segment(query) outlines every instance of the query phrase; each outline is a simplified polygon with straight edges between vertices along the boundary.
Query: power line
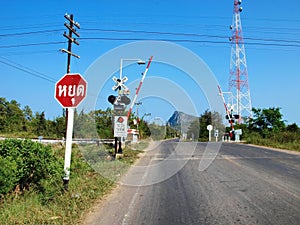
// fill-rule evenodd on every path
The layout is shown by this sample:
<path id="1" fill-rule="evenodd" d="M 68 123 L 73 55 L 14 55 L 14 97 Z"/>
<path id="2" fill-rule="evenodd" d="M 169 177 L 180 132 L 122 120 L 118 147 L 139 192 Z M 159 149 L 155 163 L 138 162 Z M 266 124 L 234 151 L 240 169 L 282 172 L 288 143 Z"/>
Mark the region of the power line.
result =
<path id="1" fill-rule="evenodd" d="M 0 37 L 3 37 L 18 36 L 28 35 L 37 34 L 49 33 L 63 31 L 63 29 L 52 29 L 54 30 L 49 30 L 35 31 L 23 32 L 17 33 L 1 34 L 0 33 Z"/>
<path id="2" fill-rule="evenodd" d="M 98 31 L 108 32 L 125 33 L 133 33 L 150 34 L 167 35 L 187 36 L 202 37 L 212 37 L 223 38 L 227 38 L 227 36 L 211 35 L 200 34 L 192 33 L 184 33 L 168 32 L 154 31 L 136 30 L 127 30 L 109 29 L 86 28 L 81 30 Z"/>
<path id="3" fill-rule="evenodd" d="M 209 35 L 203 34 L 189 33 L 169 32 L 154 31 L 136 30 L 128 30 L 108 29 L 104 29 L 90 28 L 86 28 L 81 30 L 98 31 L 108 32 L 125 33 L 130 33 L 149 34 L 168 35 L 184 36 L 197 37 L 217 38 L 228 38 L 228 36 L 216 35 Z M 243 39 L 246 40 L 264 41 L 273 42 L 282 42 L 295 43 L 299 43 L 300 45 L 300 41 L 294 40 L 277 39 L 265 38 L 257 38 L 247 37 Z"/>
<path id="4" fill-rule="evenodd" d="M 191 26 L 203 26 L 203 24 L 206 28 L 213 27 L 227 27 L 223 25 L 225 24 L 220 25 L 203 23 L 199 22 L 202 20 L 209 20 L 212 18 L 224 21 L 224 20 L 228 20 L 229 24 L 232 18 L 228 16 L 193 16 L 189 15 L 190 22 L 184 23 L 178 23 L 155 21 L 147 22 L 128 21 L 125 19 L 132 19 L 132 16 L 123 16 L 120 24 L 120 17 L 118 14 L 118 21 L 114 21 L 114 16 L 109 17 L 105 17 L 85 16 L 85 19 L 89 19 L 86 21 L 82 20 L 82 24 L 97 24 L 101 23 L 106 24 L 119 25 L 123 26 L 127 24 L 128 25 L 143 25 L 150 26 L 148 25 L 156 26 L 154 25 L 161 26 L 184 26 L 182 27 Z M 21 30 L 41 28 L 48 27 L 56 27 L 60 26 L 59 23 L 43 23 L 25 24 L 23 20 L 28 19 L 28 16 L 24 17 L 17 17 L 22 20 L 22 25 L 16 24 L 18 25 L 8 25 L 0 26 L 0 30 L 12 30 L 16 29 Z M 276 18 L 247 18 L 244 20 L 251 21 L 264 21 L 279 22 L 277 23 L 284 22 L 299 24 L 300 20 L 296 20 L 281 18 L 280 19 Z M 294 32 L 300 29 L 293 27 L 288 28 L 286 27 L 254 27 L 248 26 L 248 29 L 258 29 L 261 31 L 265 29 L 280 30 L 286 30 L 284 31 L 290 30 Z M 177 18 L 181 18 L 188 19 L 184 16 L 172 15 L 165 16 L 167 15 L 157 15 L 154 17 L 160 17 L 172 19 Z M 140 18 L 139 21 L 146 21 L 144 20 L 149 18 L 141 14 L 140 16 L 135 15 L 135 18 Z M 46 17 L 53 19 L 54 15 L 46 15 Z M 34 18 L 32 15 L 32 19 Z M 16 17 L 13 18 L 16 19 Z"/>
<path id="5" fill-rule="evenodd" d="M 188 19 L 193 19 L 188 22 L 184 23 L 177 23 L 163 22 L 159 21 L 159 22 L 151 20 L 151 22 L 136 22 L 139 21 L 146 21 L 144 20 L 140 20 L 144 17 L 142 16 L 136 16 L 135 14 L 135 18 L 142 18 L 134 21 L 129 21 L 125 19 L 129 18 L 127 19 L 132 19 L 131 17 L 121 16 L 123 17 L 118 16 L 118 20 L 117 21 L 113 21 L 114 17 L 102 17 L 98 19 L 100 20 L 93 20 L 89 19 L 88 21 L 82 21 L 82 24 L 97 24 L 101 23 L 106 24 L 113 24 L 122 25 L 126 24 L 131 25 L 143 25 L 150 26 L 148 25 L 170 26 L 174 27 L 175 26 L 202 26 L 203 22 L 198 21 L 201 20 L 207 20 L 211 21 L 211 19 L 215 19 L 213 21 L 220 20 L 223 22 L 227 20 L 230 24 L 232 21 L 232 17 L 226 16 L 196 16 L 194 17 L 189 15 Z M 296 23 L 296 24 L 300 23 L 300 20 L 285 19 L 269 18 L 247 18 L 244 20 L 251 21 L 260 21 L 258 22 L 265 21 L 275 22 L 282 23 L 280 22 Z M 187 17 L 183 16 L 174 16 L 170 17 L 170 16 L 161 15 L 158 17 L 162 17 L 171 19 L 178 18 L 182 18 L 187 19 Z M 268 28 L 275 29 L 281 29 L 283 28 L 275 27 L 270 27 Z M 214 25 L 210 24 L 207 26 L 224 26 L 224 24 L 222 25 Z M 265 27 L 259 27 L 259 29 L 263 28 L 267 28 Z M 193 21 L 197 21 L 198 22 L 193 22 Z M 90 17 L 88 18 L 92 18 L 94 17 Z M 291 30 L 294 28 L 290 28 Z M 154 17 L 157 18 L 157 16 Z M 84 18 L 87 19 L 87 17 Z"/>
<path id="6" fill-rule="evenodd" d="M 6 58 L 0 56 L 0 58 L 1 58 L 7 61 L 7 62 L 0 60 L 0 64 L 1 63 L 14 68 L 27 73 L 34 76 L 48 81 L 52 83 L 54 83 L 56 82 L 53 78 L 48 76 L 44 74 L 29 68 L 25 66 L 14 62 Z"/>
<path id="7" fill-rule="evenodd" d="M 22 23 L 22 25 L 16 25 L 0 26 L 0 30 L 24 30 L 33 29 L 49 27 L 58 27 L 59 25 L 60 24 L 52 23 L 35 24 L 30 25 L 32 24 L 27 25 L 27 26 Z"/>
<path id="8" fill-rule="evenodd" d="M 162 35 L 181 36 L 194 37 L 217 38 L 223 39 L 229 36 L 219 35 L 200 34 L 196 33 L 174 32 L 154 31 L 139 30 L 125 29 L 111 29 L 89 28 L 84 28 L 83 31 L 90 31 L 109 32 L 120 33 L 127 34 L 125 33 L 144 34 Z M 62 31 L 62 29 L 52 29 L 50 30 L 46 30 L 34 31 L 15 33 L 4 34 L 0 34 L 0 37 L 4 37 L 17 36 L 26 35 L 39 34 Z M 300 44 L 300 41 L 294 40 L 270 38 L 263 38 L 245 37 L 244 40 L 249 40 L 269 42 L 273 42 L 292 43 Z M 52 42 L 30 43 L 26 44 L 8 45 L 0 46 L 0 48 L 12 48 L 32 46 L 47 45 L 52 45 L 66 43 L 60 41 L 58 42 Z M 219 43 L 224 43 L 222 42 L 211 41 L 191 40 L 173 40 L 179 42 L 196 42 Z M 136 38 L 130 39 L 132 38 L 103 38 L 103 40 L 142 40 Z M 298 47 L 298 45 L 290 44 L 285 45 L 281 44 L 275 44 L 265 44 L 268 45 L 275 46 Z M 262 43 L 253 43 L 256 45 L 265 45 Z M 160 40 L 165 40 L 174 41 L 169 39 L 159 39 Z M 95 38 L 88 38 L 91 39 L 97 39 Z M 254 44 L 252 43 L 246 43 L 249 44 Z"/>
<path id="9" fill-rule="evenodd" d="M 251 40 L 260 41 L 275 42 L 282 42 L 291 43 L 295 43 L 300 44 L 300 41 L 294 40 L 278 39 L 262 38 L 257 38 L 245 37 L 242 39 L 247 40 Z"/>
<path id="10" fill-rule="evenodd" d="M 140 26 L 138 25 L 149 27 L 150 25 L 153 27 L 155 26 L 180 27 L 186 28 L 187 27 L 197 28 L 212 29 L 219 28 L 217 29 L 224 28 L 228 28 L 230 24 L 231 26 L 231 21 L 228 20 L 228 23 L 224 24 L 216 24 L 190 23 L 182 24 L 178 23 L 174 24 L 170 23 L 159 23 L 151 22 L 147 23 L 147 22 L 142 23 L 136 22 L 129 22 L 123 21 L 120 23 L 119 21 L 117 22 L 110 21 L 106 22 L 101 21 L 100 24 L 103 24 L 103 26 L 109 25 L 109 27 L 116 26 L 120 26 L 125 27 L 123 26 L 127 25 Z M 258 30 L 263 33 L 266 32 L 270 33 L 283 34 L 289 34 L 293 35 L 298 32 L 299 34 L 300 29 L 296 27 L 298 26 L 287 27 L 279 26 L 275 27 L 257 26 L 258 27 L 252 26 L 247 26 L 247 30 Z M 83 24 L 95 24 L 99 25 L 99 21 L 90 21 L 86 22 L 81 23 Z M 287 31 L 291 31 L 291 33 L 287 33 Z M 282 32 L 277 32 L 280 31 Z"/>
<path id="11" fill-rule="evenodd" d="M 0 46 L 0 48 L 12 48 L 23 47 L 34 46 L 49 45 L 53 45 L 65 43 L 66 42 L 58 41 L 56 42 L 48 42 L 34 43 L 22 44 L 12 45 L 8 45 Z"/>
<path id="12" fill-rule="evenodd" d="M 224 41 L 217 41 L 205 40 L 201 40 L 181 39 L 166 39 L 162 38 L 154 39 L 134 38 L 120 38 L 100 37 L 87 37 L 85 38 L 78 38 L 81 40 L 98 40 L 117 41 L 159 41 L 178 42 L 198 43 L 204 43 L 223 44 L 230 44 L 230 42 Z M 294 44 L 284 44 L 268 43 L 250 42 L 246 42 L 248 43 L 243 43 L 249 45 L 268 46 L 287 47 L 300 47 L 300 45 Z"/>
<path id="13" fill-rule="evenodd" d="M 212 41 L 198 40 L 180 39 L 165 39 L 161 38 L 155 39 L 135 38 L 122 38 L 104 37 L 87 37 L 85 38 L 78 38 L 81 40 L 100 40 L 117 41 L 168 41 L 173 42 L 185 42 L 206 43 L 210 43 L 225 44 L 229 44 L 229 42 L 221 41 Z"/>
<path id="14" fill-rule="evenodd" d="M 61 53 L 62 52 L 57 49 L 54 49 L 50 50 L 45 50 L 29 51 L 9 51 L 11 52 L 5 51 L 4 53 L 0 53 L 0 55 L 7 55 L 5 56 L 10 55 L 26 55 L 31 54 L 29 55 L 40 54 L 53 54 L 59 52 Z"/>
<path id="15" fill-rule="evenodd" d="M 167 26 L 173 26 L 171 27 L 177 26 L 188 27 L 186 26 L 199 27 L 203 27 L 206 29 L 214 29 L 214 27 L 225 27 L 227 26 L 223 24 L 216 25 L 218 24 L 210 24 L 194 23 L 190 23 L 182 24 L 178 23 L 174 24 L 170 23 L 160 23 L 162 22 L 157 23 L 153 22 L 149 23 L 145 22 L 141 23 L 142 22 L 130 22 L 122 21 L 122 23 L 118 22 L 109 21 L 109 22 L 101 22 L 106 25 L 109 23 L 111 25 L 146 25 L 146 26 L 150 25 L 154 26 L 155 25 L 162 26 L 160 25 Z M 265 32 L 269 33 L 284 34 L 290 34 L 292 35 L 300 31 L 300 29 L 295 27 L 264 27 L 259 26 L 257 27 L 251 26 L 247 26 L 248 31 L 249 30 L 258 30 L 263 33 Z M 25 25 L 19 26 L 4 26 L 0 27 L 1 30 L 26 29 L 30 29 L 43 28 L 46 26 L 58 27 L 59 26 L 54 24 L 56 23 L 46 23 L 42 24 L 38 24 L 23 26 Z M 85 22 L 84 21 L 81 23 L 86 24 L 95 24 L 95 23 L 99 25 L 99 21 L 90 21 Z M 280 19 L 276 19 L 276 21 L 283 21 L 298 22 L 296 21 Z M 197 19 L 208 19 L 211 17 L 197 17 Z M 227 18 L 225 17 L 217 17 L 223 20 Z M 52 31 L 60 31 L 63 29 L 55 29 Z M 291 31 L 294 33 L 288 33 L 285 31 Z M 273 30 L 280 30 L 281 32 L 277 32 Z M 259 20 L 261 19 L 254 18 L 251 20 L 255 20 L 255 19 Z M 275 20 L 271 19 L 267 20 L 273 21 Z M 43 32 L 49 32 L 47 31 L 42 31 Z M 38 33 L 41 31 L 36 32 Z M 26 32 L 23 33 L 26 34 Z"/>

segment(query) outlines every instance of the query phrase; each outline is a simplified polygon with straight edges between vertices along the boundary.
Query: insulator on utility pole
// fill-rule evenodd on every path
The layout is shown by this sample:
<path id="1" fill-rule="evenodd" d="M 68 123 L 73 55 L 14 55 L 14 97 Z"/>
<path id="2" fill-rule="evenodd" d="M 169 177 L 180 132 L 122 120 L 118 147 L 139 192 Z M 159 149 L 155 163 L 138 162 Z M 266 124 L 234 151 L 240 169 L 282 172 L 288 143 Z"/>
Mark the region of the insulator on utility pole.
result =
<path id="1" fill-rule="evenodd" d="M 72 15 L 65 14 L 64 16 L 69 22 L 74 24 L 79 30 L 80 28 L 80 24 L 79 23 L 74 21 L 73 19 L 73 15 L 71 14 Z"/>
<path id="2" fill-rule="evenodd" d="M 80 56 L 68 51 L 69 50 L 64 49 L 60 49 L 61 52 L 70 54 L 75 57 L 79 59 L 80 57 Z"/>
<path id="3" fill-rule="evenodd" d="M 74 26 L 80 29 L 80 27 L 79 23 L 76 22 L 75 23 L 73 14 L 67 15 L 69 14 L 65 14 L 64 16 L 69 22 L 70 23 L 65 22 L 64 25 L 68 30 L 68 36 L 66 32 L 64 32 L 63 36 L 68 39 L 68 48 L 67 50 L 63 49 L 61 49 L 61 51 L 68 54 L 67 67 L 67 73 L 70 73 L 70 68 L 71 56 L 78 58 L 80 58 L 81 57 L 77 55 L 73 53 L 72 52 L 72 43 L 74 43 L 79 46 L 79 42 L 76 40 L 77 39 L 72 37 L 73 34 L 77 36 L 77 37 L 81 37 L 80 36 L 79 32 L 78 34 Z"/>

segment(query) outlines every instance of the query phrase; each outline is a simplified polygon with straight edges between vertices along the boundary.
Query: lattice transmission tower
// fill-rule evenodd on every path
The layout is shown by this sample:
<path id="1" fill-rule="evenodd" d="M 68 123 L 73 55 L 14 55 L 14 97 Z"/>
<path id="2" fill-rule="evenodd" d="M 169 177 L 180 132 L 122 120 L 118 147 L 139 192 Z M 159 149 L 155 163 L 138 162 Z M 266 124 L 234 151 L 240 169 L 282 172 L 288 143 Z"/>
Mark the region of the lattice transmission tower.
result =
<path id="1" fill-rule="evenodd" d="M 242 27 L 240 14 L 242 11 L 241 0 L 234 0 L 233 21 L 232 25 L 229 27 L 232 31 L 232 36 L 230 37 L 231 45 L 230 73 L 229 78 L 229 91 L 231 94 L 231 98 L 228 105 L 232 112 L 232 114 L 239 115 L 238 123 L 246 120 L 250 117 L 252 117 L 252 108 L 250 92 L 248 81 L 248 76 L 246 58 L 244 43 L 242 32 Z"/>

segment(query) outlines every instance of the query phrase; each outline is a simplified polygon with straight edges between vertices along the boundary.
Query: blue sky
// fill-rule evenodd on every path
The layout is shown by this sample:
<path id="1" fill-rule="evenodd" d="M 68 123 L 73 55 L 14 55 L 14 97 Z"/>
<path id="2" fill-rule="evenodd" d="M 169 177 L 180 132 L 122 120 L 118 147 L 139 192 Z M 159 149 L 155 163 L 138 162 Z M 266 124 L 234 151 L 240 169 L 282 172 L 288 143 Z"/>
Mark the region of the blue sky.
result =
<path id="1" fill-rule="evenodd" d="M 29 105 L 34 112 L 45 112 L 47 117 L 51 119 L 61 115 L 62 109 L 54 98 L 54 84 L 66 73 L 66 55 L 59 52 L 60 48 L 67 48 L 66 40 L 62 34 L 66 29 L 64 25 L 64 13 L 74 14 L 75 20 L 79 22 L 81 26 L 79 32 L 81 37 L 79 46 L 73 45 L 73 51 L 82 57 L 78 59 L 72 58 L 71 67 L 71 72 L 80 73 L 85 76 L 87 70 L 96 60 L 110 50 L 138 39 L 165 40 L 173 42 L 191 51 L 200 57 L 210 69 L 222 87 L 225 92 L 228 88 L 230 57 L 230 44 L 228 39 L 231 34 L 229 27 L 232 23 L 233 9 L 233 0 L 213 1 L 196 0 L 186 1 L 173 0 L 157 1 L 64 1 L 60 0 L 44 1 L 3 1 L 0 10 L 0 66 L 1 70 L 0 96 L 10 100 L 17 100 L 22 106 Z M 299 64 L 300 54 L 300 18 L 299 14 L 300 2 L 296 0 L 287 1 L 269 0 L 264 1 L 254 0 L 244 0 L 242 4 L 244 10 L 241 14 L 244 38 L 254 38 L 259 40 L 245 41 L 249 81 L 253 107 L 259 108 L 280 107 L 285 119 L 289 123 L 295 122 L 300 126 L 300 97 L 298 93 L 300 80 Z M 209 106 L 203 97 L 203 93 L 197 93 L 192 83 L 182 81 L 176 70 L 161 66 L 154 61 L 149 70 L 149 77 L 162 77 L 168 79 L 174 79 L 191 98 L 198 100 L 204 104 L 196 104 L 197 110 L 200 114 Z M 161 117 L 166 121 L 176 108 L 169 103 L 163 104 L 164 100 L 159 101 L 156 97 L 153 101 L 146 96 L 140 109 L 140 114 L 151 112 L 153 118 Z M 108 80 L 97 99 L 97 107 L 102 108 L 108 107 L 107 96 L 113 93 L 110 87 L 114 85 L 113 80 Z M 131 65 L 123 69 L 124 73 L 128 74 L 129 82 L 133 82 L 139 78 L 136 74 L 143 72 L 144 68 Z M 116 59 L 116 65 L 120 63 L 120 59 Z M 147 87 L 146 79 L 143 87 Z M 188 35 L 195 34 L 204 36 Z"/>

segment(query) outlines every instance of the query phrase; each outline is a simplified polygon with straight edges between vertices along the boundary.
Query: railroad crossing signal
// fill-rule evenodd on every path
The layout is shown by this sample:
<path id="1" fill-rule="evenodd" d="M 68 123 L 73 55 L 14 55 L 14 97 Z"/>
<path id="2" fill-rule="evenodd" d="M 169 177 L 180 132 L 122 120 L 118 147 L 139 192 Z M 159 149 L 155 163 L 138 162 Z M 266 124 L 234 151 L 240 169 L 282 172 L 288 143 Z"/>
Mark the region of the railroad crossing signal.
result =
<path id="1" fill-rule="evenodd" d="M 123 84 L 129 79 L 125 76 L 122 80 L 118 78 L 114 77 L 113 76 L 113 80 L 117 83 L 112 87 L 112 91 L 113 89 L 114 91 L 118 89 L 119 89 L 120 91 L 121 87 L 126 90 L 129 89 Z"/>
<path id="2" fill-rule="evenodd" d="M 129 105 L 131 101 L 130 98 L 124 95 L 114 96 L 115 95 L 111 95 L 108 97 L 108 101 L 113 105 L 117 105 L 121 104 L 125 105 Z"/>
<path id="3" fill-rule="evenodd" d="M 113 105 L 116 103 L 117 97 L 118 96 L 111 95 L 108 97 L 108 101 Z"/>
<path id="4" fill-rule="evenodd" d="M 55 96 L 56 100 L 60 103 L 62 107 L 67 108 L 74 108 L 78 106 L 84 99 L 86 97 L 87 87 L 87 83 L 83 77 L 79 74 L 66 74 L 56 83 L 55 88 Z"/>
<path id="5" fill-rule="evenodd" d="M 236 114 L 232 115 L 232 113 L 230 114 L 225 116 L 225 117 L 229 122 L 230 123 L 234 123 L 235 121 L 235 119 L 239 119 L 240 117 L 240 116 Z"/>

